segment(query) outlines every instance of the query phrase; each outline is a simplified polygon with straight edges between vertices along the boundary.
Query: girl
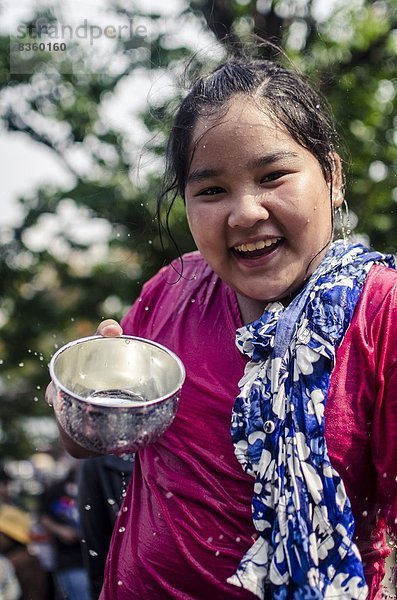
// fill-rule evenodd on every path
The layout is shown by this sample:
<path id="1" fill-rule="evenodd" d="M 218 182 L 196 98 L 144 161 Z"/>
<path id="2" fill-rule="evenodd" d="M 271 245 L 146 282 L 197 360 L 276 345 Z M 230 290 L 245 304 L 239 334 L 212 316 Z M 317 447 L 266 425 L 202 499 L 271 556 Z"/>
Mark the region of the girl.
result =
<path id="1" fill-rule="evenodd" d="M 343 202 L 343 176 L 333 125 L 319 96 L 300 76 L 273 63 L 231 60 L 196 82 L 177 113 L 168 146 L 166 179 L 162 200 L 180 194 L 185 200 L 188 221 L 199 251 L 183 257 L 183 274 L 175 282 L 175 265 L 162 269 L 146 286 L 122 322 L 123 333 L 149 338 L 168 346 L 183 359 L 187 373 L 176 420 L 160 440 L 138 453 L 133 479 L 113 534 L 101 600 L 287 598 L 380 598 L 384 559 L 388 552 L 385 541 L 385 527 L 396 529 L 397 427 L 397 352 L 392 341 L 397 333 L 397 277 L 391 257 L 333 240 L 333 213 Z M 97 331 L 103 335 L 120 335 L 121 327 L 113 321 L 105 321 Z M 65 439 L 68 450 L 80 456 L 85 452 Z"/>

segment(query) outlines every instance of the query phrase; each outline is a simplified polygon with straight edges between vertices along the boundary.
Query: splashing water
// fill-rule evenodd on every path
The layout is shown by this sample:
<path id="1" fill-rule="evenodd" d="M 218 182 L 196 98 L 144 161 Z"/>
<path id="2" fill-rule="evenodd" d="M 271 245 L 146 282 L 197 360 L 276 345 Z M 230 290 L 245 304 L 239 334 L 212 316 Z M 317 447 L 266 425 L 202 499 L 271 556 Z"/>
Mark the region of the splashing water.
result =
<path id="1" fill-rule="evenodd" d="M 124 499 L 126 495 L 127 490 L 126 477 L 124 470 L 122 473 L 121 471 L 121 498 Z"/>
<path id="2" fill-rule="evenodd" d="M 351 223 L 349 209 L 346 200 L 343 201 L 343 206 L 345 210 L 345 213 L 343 213 L 342 206 L 338 207 L 337 212 L 339 218 L 340 226 L 343 241 L 346 247 L 350 236 L 352 232 L 351 227 Z"/>

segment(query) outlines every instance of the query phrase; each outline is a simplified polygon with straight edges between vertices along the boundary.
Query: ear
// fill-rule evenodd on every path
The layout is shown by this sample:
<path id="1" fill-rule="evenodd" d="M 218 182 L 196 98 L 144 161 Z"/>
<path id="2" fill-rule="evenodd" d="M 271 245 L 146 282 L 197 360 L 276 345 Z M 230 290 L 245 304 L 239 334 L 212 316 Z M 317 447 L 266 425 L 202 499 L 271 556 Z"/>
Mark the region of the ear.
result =
<path id="1" fill-rule="evenodd" d="M 337 208 L 343 204 L 344 200 L 344 192 L 343 194 L 344 180 L 343 171 L 341 158 L 337 152 L 333 152 L 329 154 L 330 158 L 330 163 L 332 170 L 332 181 L 330 177 L 327 178 L 327 184 L 331 192 L 332 190 L 332 204 L 333 208 Z"/>

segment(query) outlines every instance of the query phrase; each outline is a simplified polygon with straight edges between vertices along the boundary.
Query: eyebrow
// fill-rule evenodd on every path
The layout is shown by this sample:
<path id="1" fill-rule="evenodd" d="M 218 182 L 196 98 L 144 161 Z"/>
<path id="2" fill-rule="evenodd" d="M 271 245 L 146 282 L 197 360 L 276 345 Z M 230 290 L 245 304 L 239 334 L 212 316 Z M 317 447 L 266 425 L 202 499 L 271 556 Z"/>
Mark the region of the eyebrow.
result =
<path id="1" fill-rule="evenodd" d="M 277 152 L 256 158 L 248 163 L 248 168 L 252 169 L 264 167 L 280 160 L 286 160 L 298 157 L 297 153 L 286 151 L 280 151 L 282 152 Z M 218 169 L 205 168 L 203 169 L 194 169 L 189 175 L 187 179 L 187 183 L 199 183 L 207 179 L 221 175 L 222 171 Z"/>
<path id="2" fill-rule="evenodd" d="M 254 168 L 263 167 L 278 161 L 281 160 L 287 160 L 293 158 L 297 158 L 298 154 L 294 152 L 288 151 L 279 151 L 281 152 L 276 152 L 272 154 L 266 155 L 253 160 L 248 163 L 248 168 Z"/>

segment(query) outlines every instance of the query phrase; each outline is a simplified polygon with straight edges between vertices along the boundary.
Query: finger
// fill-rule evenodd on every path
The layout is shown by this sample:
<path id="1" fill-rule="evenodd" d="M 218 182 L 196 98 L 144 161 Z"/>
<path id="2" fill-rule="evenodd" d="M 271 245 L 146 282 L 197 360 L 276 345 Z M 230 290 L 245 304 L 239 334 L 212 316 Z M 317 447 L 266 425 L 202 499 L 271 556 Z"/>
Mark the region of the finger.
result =
<path id="1" fill-rule="evenodd" d="M 100 323 L 97 329 L 97 334 L 107 337 L 116 337 L 121 336 L 123 332 L 121 327 L 119 323 L 112 319 L 106 319 Z"/>

